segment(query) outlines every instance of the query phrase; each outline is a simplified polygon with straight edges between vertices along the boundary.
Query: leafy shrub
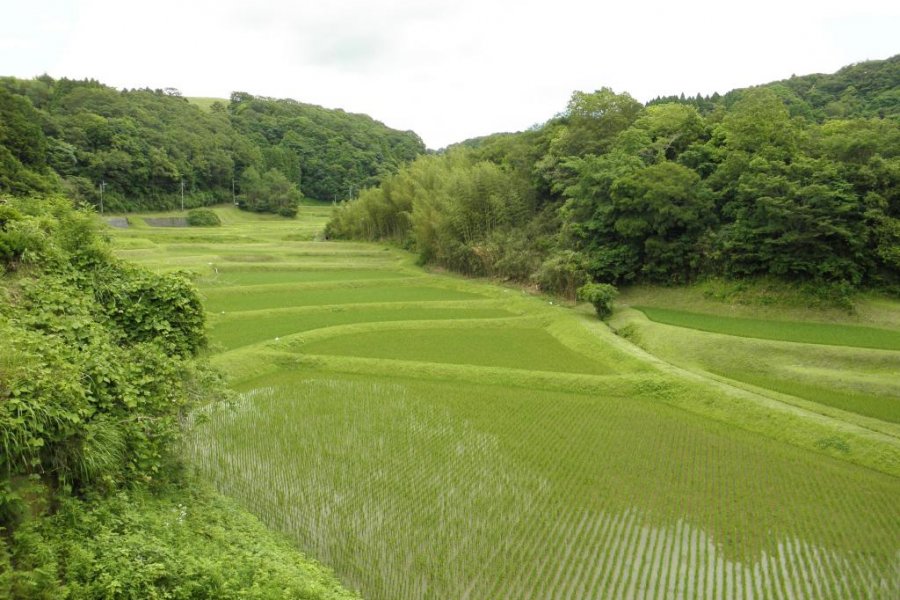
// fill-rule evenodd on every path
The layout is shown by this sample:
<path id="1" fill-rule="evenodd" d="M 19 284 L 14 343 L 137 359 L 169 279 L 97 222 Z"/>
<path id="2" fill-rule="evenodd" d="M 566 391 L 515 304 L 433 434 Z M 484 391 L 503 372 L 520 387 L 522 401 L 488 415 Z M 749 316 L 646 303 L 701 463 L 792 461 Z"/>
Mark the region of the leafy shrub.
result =
<path id="1" fill-rule="evenodd" d="M 619 336 L 639 346 L 641 345 L 641 337 L 638 328 L 635 323 L 630 323 L 615 330 L 614 333 Z"/>
<path id="2" fill-rule="evenodd" d="M 31 250 L 36 250 L 41 244 L 39 240 L 40 236 L 29 235 L 27 228 L 22 228 L 23 215 L 13 207 L 6 204 L 0 204 L 0 265 L 5 270 L 14 270 L 19 261 Z"/>
<path id="3" fill-rule="evenodd" d="M 107 317 L 117 325 L 122 340 L 128 343 L 151 342 L 158 344 L 166 351 L 181 356 L 193 356 L 206 344 L 204 311 L 195 288 L 187 277 L 177 274 L 157 274 L 138 268 L 123 265 L 111 268 L 95 287 L 95 296 L 104 308 Z"/>
<path id="4" fill-rule="evenodd" d="M 103 240 L 96 235 L 94 216 L 73 210 L 69 203 L 55 199 L 16 201 L 17 216 L 4 209 L 4 234 L 14 230 L 29 240 L 19 258 L 31 266 L 15 278 L 3 278 L 5 292 L 0 299 L 0 415 L 0 516 L 0 527 L 15 527 L 15 515 L 23 514 L 21 483 L 36 477 L 54 494 L 103 490 L 160 479 L 177 467 L 177 443 L 181 420 L 191 403 L 215 392 L 207 371 L 191 360 L 205 343 L 203 310 L 194 288 L 184 277 L 157 274 L 124 264 L 111 256 Z"/>
<path id="5" fill-rule="evenodd" d="M 30 267 L 0 278 L 0 471 L 0 598 L 304 598 L 324 600 L 353 597 L 326 571 L 297 553 L 290 544 L 271 535 L 257 520 L 209 490 L 201 490 L 187 477 L 181 458 L 181 437 L 191 409 L 227 394 L 218 374 L 194 359 L 205 343 L 203 310 L 193 285 L 180 275 L 158 275 L 115 259 L 96 232 L 96 217 L 90 212 L 78 212 L 64 200 L 26 200 L 0 206 L 0 232 L 17 231 L 27 243 L 14 257 Z"/>
<path id="6" fill-rule="evenodd" d="M 188 225 L 196 227 L 203 227 L 220 226 L 221 222 L 217 214 L 213 210 L 201 208 L 188 211 L 187 219 Z"/>
<path id="7" fill-rule="evenodd" d="M 165 598 L 230 599 L 304 598 L 311 600 L 335 600 L 356 597 L 342 589 L 331 573 L 296 552 L 289 542 L 268 531 L 256 518 L 195 482 L 190 489 L 173 489 L 154 495 L 133 491 L 85 501 L 69 498 L 62 502 L 57 514 L 28 523 L 13 534 L 11 550 L 0 535 L 0 597 L 28 599 L 49 598 Z"/>
<path id="8" fill-rule="evenodd" d="M 588 278 L 587 263 L 586 258 L 580 253 L 569 250 L 562 250 L 553 254 L 542 263 L 537 273 L 536 279 L 541 289 L 545 291 L 562 295 L 570 299 L 574 299 L 578 288 L 587 282 Z"/>
<path id="9" fill-rule="evenodd" d="M 590 302 L 594 307 L 599 318 L 604 319 L 608 317 L 612 314 L 613 301 L 618 296 L 618 291 L 616 287 L 610 284 L 588 283 L 579 288 L 577 292 L 577 298 L 583 301 Z"/>

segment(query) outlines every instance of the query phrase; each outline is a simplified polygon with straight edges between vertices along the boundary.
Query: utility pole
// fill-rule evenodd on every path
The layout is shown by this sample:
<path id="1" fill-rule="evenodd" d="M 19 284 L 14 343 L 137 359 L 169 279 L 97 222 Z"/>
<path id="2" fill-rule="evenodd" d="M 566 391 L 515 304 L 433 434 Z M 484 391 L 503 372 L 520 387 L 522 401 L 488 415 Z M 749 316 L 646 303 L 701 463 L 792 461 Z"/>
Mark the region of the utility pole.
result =
<path id="1" fill-rule="evenodd" d="M 235 180 L 233 176 L 232 178 L 232 190 L 233 204 L 237 207 L 237 203 L 235 191 Z"/>
<path id="2" fill-rule="evenodd" d="M 182 177 L 181 182 L 181 210 L 183 213 L 184 209 L 184 182 Z"/>
<path id="3" fill-rule="evenodd" d="M 101 180 L 100 186 L 100 210 L 102 216 L 104 212 L 103 196 L 105 185 L 105 181 Z"/>

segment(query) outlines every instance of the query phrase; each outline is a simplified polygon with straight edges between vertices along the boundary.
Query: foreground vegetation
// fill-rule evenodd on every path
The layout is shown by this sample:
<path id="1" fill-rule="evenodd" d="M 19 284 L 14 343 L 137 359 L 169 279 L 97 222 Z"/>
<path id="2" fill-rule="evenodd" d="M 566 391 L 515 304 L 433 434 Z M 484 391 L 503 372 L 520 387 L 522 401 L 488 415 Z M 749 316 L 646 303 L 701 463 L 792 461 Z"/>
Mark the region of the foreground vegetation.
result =
<path id="1" fill-rule="evenodd" d="M 273 597 L 350 598 L 329 574 L 268 533 L 256 519 L 196 484 L 183 470 L 181 445 L 185 419 L 196 407 L 210 405 L 227 395 L 217 376 L 198 357 L 206 345 L 204 312 L 194 286 L 181 274 L 157 274 L 114 258 L 96 229 L 99 224 L 94 214 L 74 210 L 67 199 L 0 200 L 0 359 L 0 598 L 269 598 Z"/>
<path id="2" fill-rule="evenodd" d="M 273 534 L 257 519 L 201 482 L 191 480 L 189 485 L 150 492 L 139 490 L 122 491 L 108 498 L 64 499 L 50 516 L 31 520 L 17 531 L 8 550 L 4 547 L 1 564 L 12 571 L 0 570 L 0 589 L 8 598 L 70 598 L 77 599 L 114 598 L 253 599 L 298 598 L 334 600 L 354 598 L 334 578 L 330 572 L 299 554 L 294 546 L 281 537 Z"/>
<path id="3" fill-rule="evenodd" d="M 693 365 L 674 366 L 613 335 L 588 306 L 573 310 L 521 291 L 422 271 L 407 253 L 380 245 L 315 241 L 329 211 L 308 206 L 294 222 L 216 209 L 224 226 L 210 230 L 150 228 L 133 216 L 131 228 L 114 232 L 119 254 L 161 271 L 179 267 L 192 270 L 210 313 L 213 361 L 242 395 L 231 405 L 199 410 L 187 450 L 199 472 L 310 554 L 332 566 L 340 579 L 369 598 L 474 597 L 506 598 L 547 597 L 893 598 L 898 591 L 900 444 L 895 423 L 732 382 Z M 885 381 L 871 389 L 885 403 L 898 391 L 887 372 L 897 364 L 897 351 L 795 344 L 830 350 L 832 377 L 859 380 L 882 373 Z M 624 291 L 612 320 L 652 351 L 648 319 L 635 324 L 618 320 L 642 316 L 625 305 L 634 300 L 653 307 L 653 292 Z M 861 325 L 889 331 L 897 307 L 863 310 Z M 747 359 L 765 360 L 773 346 L 745 348 Z M 714 353 L 720 340 L 697 338 L 695 346 Z M 799 309 L 782 313 L 783 321 L 816 314 Z M 828 318 L 848 325 L 854 318 L 829 311 Z M 857 369 L 857 353 L 879 353 Z M 764 321 L 763 313 L 738 313 L 741 317 Z M 756 340 L 791 348 L 791 342 Z"/>

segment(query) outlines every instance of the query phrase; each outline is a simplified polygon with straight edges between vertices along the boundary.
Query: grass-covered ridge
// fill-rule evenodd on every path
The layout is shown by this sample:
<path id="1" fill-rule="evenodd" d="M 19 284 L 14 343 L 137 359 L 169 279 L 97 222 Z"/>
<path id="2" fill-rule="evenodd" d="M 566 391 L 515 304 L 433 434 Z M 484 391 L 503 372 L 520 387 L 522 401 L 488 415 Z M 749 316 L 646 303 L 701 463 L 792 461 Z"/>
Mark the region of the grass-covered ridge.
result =
<path id="1" fill-rule="evenodd" d="M 332 567 L 341 581 L 370 598 L 717 597 L 892 598 L 900 583 L 895 579 L 900 517 L 894 498 L 900 491 L 900 431 L 895 423 L 730 379 L 698 362 L 716 351 L 721 337 L 754 345 L 718 350 L 737 361 L 730 370 L 765 359 L 821 378 L 816 369 L 889 405 L 895 391 L 896 351 L 806 344 L 727 336 L 655 323 L 625 306 L 633 297 L 626 291 L 612 324 L 646 350 L 613 333 L 586 308 L 575 310 L 515 289 L 424 271 L 405 253 L 378 245 L 314 241 L 326 215 L 302 208 L 296 222 L 246 218 L 231 208 L 219 208 L 222 230 L 195 242 L 149 227 L 114 232 L 117 245 L 149 266 L 167 271 L 172 259 L 191 270 L 211 311 L 212 360 L 242 395 L 234 405 L 196 413 L 199 424 L 188 450 L 201 473 L 311 555 Z M 891 328 L 889 307 L 876 315 L 840 323 Z M 432 289 L 433 298 L 409 298 L 411 290 Z M 367 278 L 369 269 L 397 277 Z"/>
<path id="2" fill-rule="evenodd" d="M 510 317 L 514 315 L 503 308 L 474 308 L 467 306 L 454 307 L 452 302 L 429 302 L 425 303 L 389 303 L 350 307 L 338 305 L 305 307 L 256 311 L 251 321 L 246 313 L 233 313 L 215 315 L 210 333 L 213 338 L 227 350 L 315 329 L 356 323 L 399 321 L 475 319 Z"/>

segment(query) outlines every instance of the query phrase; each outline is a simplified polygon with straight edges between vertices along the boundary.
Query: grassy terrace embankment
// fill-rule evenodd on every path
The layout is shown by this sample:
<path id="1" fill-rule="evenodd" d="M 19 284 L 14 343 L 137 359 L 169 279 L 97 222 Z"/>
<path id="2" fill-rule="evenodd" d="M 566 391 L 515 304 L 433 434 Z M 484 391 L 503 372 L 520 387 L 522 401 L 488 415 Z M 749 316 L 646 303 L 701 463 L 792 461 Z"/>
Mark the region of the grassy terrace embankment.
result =
<path id="1" fill-rule="evenodd" d="M 208 230 L 147 228 L 134 216 L 134 227 L 113 233 L 122 254 L 152 267 L 194 270 L 210 311 L 214 359 L 243 394 L 235 406 L 209 411 L 188 451 L 200 472 L 334 571 L 367 598 L 592 598 L 596 597 L 825 598 L 894 598 L 900 590 L 900 436 L 888 408 L 884 418 L 752 385 L 737 387 L 712 367 L 724 365 L 729 376 L 758 362 L 765 377 L 773 364 L 856 386 L 880 405 L 896 406 L 898 351 L 751 340 L 751 346 L 719 347 L 720 338 L 747 339 L 654 323 L 637 311 L 624 309 L 615 318 L 642 347 L 616 336 L 587 312 L 558 306 L 513 289 L 426 272 L 413 266 L 412 255 L 376 245 L 314 241 L 328 210 L 304 206 L 296 222 L 217 209 L 225 226 Z M 708 364 L 720 352 L 733 362 Z M 807 363 L 795 364 L 811 348 L 816 350 Z"/>

